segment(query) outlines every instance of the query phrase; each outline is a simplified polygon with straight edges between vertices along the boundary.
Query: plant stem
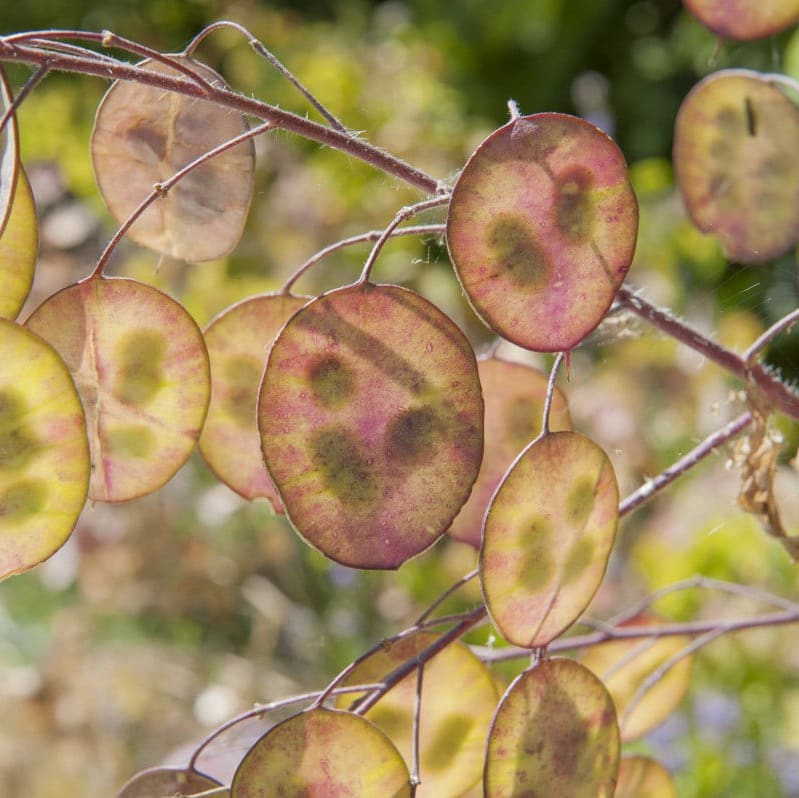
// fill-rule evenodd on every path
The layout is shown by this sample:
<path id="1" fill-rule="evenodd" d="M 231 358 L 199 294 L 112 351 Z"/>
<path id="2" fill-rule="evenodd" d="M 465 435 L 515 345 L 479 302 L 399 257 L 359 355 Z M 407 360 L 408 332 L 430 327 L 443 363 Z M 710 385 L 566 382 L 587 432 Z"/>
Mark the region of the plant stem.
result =
<path id="1" fill-rule="evenodd" d="M 624 284 L 617 293 L 617 303 L 626 308 L 677 340 L 705 356 L 748 384 L 752 388 L 756 388 L 772 406 L 795 420 L 799 420 L 799 394 L 790 388 L 775 375 L 759 364 L 752 364 L 745 358 L 724 347 L 688 325 L 666 310 L 657 308 L 646 301 L 636 292 Z"/>
<path id="2" fill-rule="evenodd" d="M 51 70 L 97 76 L 107 80 L 127 80 L 213 102 L 218 105 L 270 122 L 276 127 L 346 153 L 429 194 L 444 190 L 444 184 L 422 171 L 352 134 L 323 125 L 221 86 L 199 86 L 197 81 L 160 73 L 120 61 L 110 61 L 105 57 L 98 58 L 89 50 L 83 55 L 54 52 L 13 37 L 0 37 L 0 60 L 40 65 L 46 63 Z M 93 36 L 102 38 L 102 34 L 80 34 L 86 37 Z M 51 32 L 55 37 L 59 32 Z"/>
<path id="3" fill-rule="evenodd" d="M 385 244 L 392 236 L 397 227 L 403 222 L 417 214 L 429 209 L 435 208 L 448 203 L 450 198 L 450 194 L 444 194 L 400 209 L 390 224 L 386 227 L 381 235 L 377 240 L 368 256 L 358 283 L 362 284 L 368 281 L 377 258 Z"/>
<path id="4" fill-rule="evenodd" d="M 657 638 L 675 636 L 705 635 L 721 628 L 723 634 L 750 629 L 794 624 L 799 622 L 799 609 L 788 611 L 778 612 L 737 619 L 689 622 L 617 628 L 581 635 L 556 639 L 547 645 L 548 654 L 561 651 L 574 651 L 617 640 L 629 640 L 653 637 Z M 528 657 L 531 650 L 517 647 L 495 649 L 482 646 L 471 646 L 472 651 L 483 661 L 493 663 Z"/>
<path id="5" fill-rule="evenodd" d="M 718 448 L 736 435 L 753 421 L 752 413 L 748 411 L 739 416 L 719 430 L 712 434 L 697 446 L 658 475 L 647 482 L 623 500 L 619 506 L 619 516 L 624 516 L 642 504 L 654 494 L 664 488 L 680 476 L 685 473 Z"/>
<path id="6" fill-rule="evenodd" d="M 272 711 L 297 703 L 314 700 L 320 695 L 320 690 L 289 697 L 265 704 L 259 705 L 230 719 L 220 726 L 211 731 L 195 748 L 187 766 L 187 770 L 197 772 L 197 762 L 201 754 L 214 740 L 233 727 L 249 719 L 265 715 Z M 343 694 L 376 690 L 380 688 L 383 684 L 364 684 L 333 689 L 330 694 Z"/>
<path id="7" fill-rule="evenodd" d="M 281 294 L 288 294 L 296 282 L 305 272 L 332 253 L 349 246 L 361 243 L 377 241 L 384 234 L 385 230 L 371 230 L 333 243 L 314 254 L 296 269 L 280 290 Z M 391 238 L 415 235 L 439 235 L 445 232 L 445 224 L 428 224 L 396 229 L 391 234 Z"/>
<path id="8" fill-rule="evenodd" d="M 246 28 L 238 23 L 226 20 L 222 20 L 206 26 L 187 46 L 184 50 L 185 55 L 192 55 L 197 46 L 211 33 L 222 28 L 230 28 L 242 34 L 255 52 L 269 63 L 303 95 L 309 102 L 328 122 L 333 127 L 341 131 L 346 131 L 345 127 L 299 80 L 293 73 Z"/>
<path id="9" fill-rule="evenodd" d="M 460 637 L 487 617 L 487 610 L 484 604 L 465 614 L 465 618 L 449 630 L 422 651 L 415 657 L 403 663 L 383 679 L 383 687 L 370 695 L 358 700 L 350 707 L 350 711 L 363 715 L 387 693 L 417 667 L 426 663 L 434 656 Z"/>

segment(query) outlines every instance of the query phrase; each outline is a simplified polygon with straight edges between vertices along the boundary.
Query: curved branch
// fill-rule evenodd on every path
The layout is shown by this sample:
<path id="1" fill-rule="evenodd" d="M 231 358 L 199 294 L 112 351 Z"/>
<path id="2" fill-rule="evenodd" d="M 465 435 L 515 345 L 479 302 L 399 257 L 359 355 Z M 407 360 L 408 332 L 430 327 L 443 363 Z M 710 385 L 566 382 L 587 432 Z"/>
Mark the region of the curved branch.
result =
<path id="1" fill-rule="evenodd" d="M 201 99 L 206 99 L 220 106 L 270 122 L 276 127 L 343 152 L 407 183 L 428 194 L 434 194 L 444 189 L 444 183 L 383 150 L 348 132 L 334 129 L 221 86 L 199 86 L 196 81 L 159 73 L 119 61 L 110 61 L 104 57 L 98 59 L 93 52 L 87 50 L 85 56 L 49 51 L 37 46 L 16 41 L 11 37 L 0 37 L 0 60 L 40 65 L 46 63 L 51 70 L 97 76 L 107 80 L 128 80 Z"/>

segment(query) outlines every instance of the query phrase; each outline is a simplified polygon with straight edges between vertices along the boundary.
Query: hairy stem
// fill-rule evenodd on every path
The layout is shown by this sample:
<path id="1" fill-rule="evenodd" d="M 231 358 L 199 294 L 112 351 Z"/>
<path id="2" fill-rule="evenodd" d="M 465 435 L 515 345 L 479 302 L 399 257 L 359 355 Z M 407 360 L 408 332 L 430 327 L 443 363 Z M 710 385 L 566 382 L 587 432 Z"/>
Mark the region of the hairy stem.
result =
<path id="1" fill-rule="evenodd" d="M 128 80 L 201 99 L 206 99 L 220 106 L 270 122 L 274 126 L 343 152 L 407 183 L 426 193 L 431 194 L 444 190 L 444 184 L 422 171 L 352 134 L 323 125 L 221 86 L 200 86 L 196 79 L 188 80 L 177 76 L 162 74 L 120 61 L 111 61 L 88 50 L 82 55 L 54 52 L 13 37 L 0 37 L 0 60 L 38 65 L 47 64 L 51 70 L 97 76 L 107 80 Z"/>
<path id="2" fill-rule="evenodd" d="M 742 357 L 699 332 L 666 310 L 658 308 L 648 302 L 632 289 L 623 285 L 619 290 L 617 296 L 617 304 L 628 309 L 654 326 L 708 358 L 758 391 L 772 406 L 795 420 L 799 420 L 799 394 L 790 388 L 775 375 L 759 364 L 749 363 L 750 357 Z"/>

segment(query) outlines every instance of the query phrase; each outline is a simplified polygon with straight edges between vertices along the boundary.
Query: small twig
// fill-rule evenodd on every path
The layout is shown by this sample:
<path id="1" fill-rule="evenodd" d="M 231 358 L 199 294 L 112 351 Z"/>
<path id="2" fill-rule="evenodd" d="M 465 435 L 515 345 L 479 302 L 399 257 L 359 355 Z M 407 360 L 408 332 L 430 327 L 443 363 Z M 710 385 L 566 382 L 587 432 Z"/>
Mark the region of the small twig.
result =
<path id="1" fill-rule="evenodd" d="M 463 576 L 434 601 L 419 617 L 416 622 L 415 626 L 422 626 L 434 611 L 439 606 L 451 595 L 464 585 L 479 575 L 479 568 L 476 568 Z M 440 623 L 440 618 L 436 620 Z"/>
<path id="2" fill-rule="evenodd" d="M 565 354 L 561 352 L 556 356 L 551 369 L 545 399 L 543 411 L 543 420 L 539 437 L 543 437 L 549 434 L 550 430 L 549 426 L 551 406 L 555 390 L 556 380 L 559 369 L 565 358 Z"/>
<path id="3" fill-rule="evenodd" d="M 474 611 L 470 611 L 450 616 L 420 622 L 376 643 L 343 669 L 329 684 L 324 690 L 320 692 L 313 705 L 314 708 L 322 705 L 337 687 L 343 681 L 362 663 L 379 651 L 405 638 L 413 635 L 425 629 L 449 623 L 460 623 L 469 618 Z"/>
<path id="4" fill-rule="evenodd" d="M 373 230 L 340 240 L 324 248 L 313 255 L 298 267 L 282 287 L 280 293 L 288 294 L 298 279 L 308 270 L 329 255 L 343 248 L 360 243 L 376 241 L 384 234 L 384 230 Z M 407 227 L 394 230 L 391 237 L 396 237 L 416 235 L 436 235 L 443 234 L 446 228 L 445 224 L 431 224 Z"/>
<path id="5" fill-rule="evenodd" d="M 702 589 L 719 591 L 748 598 L 754 601 L 765 603 L 790 611 L 799 612 L 799 604 L 762 590 L 749 586 L 699 575 L 695 575 L 656 590 L 628 609 L 610 619 L 607 623 L 612 627 L 622 624 L 639 615 L 659 600 L 675 593 L 693 589 Z"/>
<path id="6" fill-rule="evenodd" d="M 723 626 L 723 634 L 738 631 L 799 623 L 799 609 L 788 612 L 764 614 L 752 617 L 722 621 L 698 621 L 648 626 L 632 626 L 617 628 L 611 631 L 592 633 L 559 638 L 548 644 L 547 649 L 549 654 L 565 651 L 575 651 L 596 646 L 606 642 L 654 637 L 688 636 L 712 632 Z M 530 649 L 516 647 L 497 649 L 485 646 L 471 646 L 472 651 L 484 662 L 493 663 L 529 657 Z"/>
<path id="7" fill-rule="evenodd" d="M 383 697 L 388 692 L 408 675 L 414 668 L 424 664 L 487 617 L 487 611 L 484 604 L 465 614 L 462 621 L 442 635 L 429 646 L 418 653 L 416 657 L 400 665 L 383 679 L 384 687 L 368 696 L 355 701 L 349 710 L 363 715 Z"/>
<path id="8" fill-rule="evenodd" d="M 422 783 L 420 769 L 420 737 L 423 677 L 424 666 L 419 664 L 417 670 L 417 675 L 413 722 L 412 739 L 412 771 L 410 775 L 411 794 L 411 798 L 416 795 L 417 787 Z"/>
<path id="9" fill-rule="evenodd" d="M 177 793 L 173 798 L 212 798 L 212 796 L 225 796 L 229 795 L 229 788 L 225 786 L 219 786 L 197 793 Z"/>
<path id="10" fill-rule="evenodd" d="M 766 369 L 761 365 L 752 363 L 696 330 L 666 310 L 655 307 L 626 285 L 622 285 L 617 292 L 617 302 L 677 340 L 693 349 L 753 387 L 757 387 L 767 401 L 777 409 L 794 419 L 799 421 L 799 394 Z"/>
<path id="11" fill-rule="evenodd" d="M 276 127 L 348 154 L 429 194 L 437 194 L 446 190 L 445 184 L 421 170 L 358 137 L 324 125 L 222 86 L 212 86 L 210 91 L 197 83 L 197 75 L 192 75 L 190 80 L 102 57 L 90 50 L 81 55 L 52 52 L 25 42 L 19 37 L 0 36 L 0 60 L 38 65 L 47 63 L 52 71 L 94 75 L 106 80 L 128 80 L 193 97 L 207 99 L 223 107 L 270 122 Z M 102 43 L 102 34 L 73 33 L 78 36 Z M 53 38 L 65 35 L 65 31 L 52 31 L 47 34 Z"/>
<path id="12" fill-rule="evenodd" d="M 727 630 L 723 626 L 707 632 L 694 640 L 666 660 L 646 677 L 632 696 L 619 719 L 619 726 L 623 727 L 629 719 L 633 711 L 648 691 L 662 679 L 671 668 L 690 655 L 724 634 Z"/>
<path id="13" fill-rule="evenodd" d="M 10 118 L 14 115 L 21 104 L 28 95 L 44 78 L 50 70 L 48 65 L 42 64 L 33 72 L 23 86 L 21 87 L 12 101 L 7 107 L 0 120 L 0 132 L 1 134 Z"/>
<path id="14" fill-rule="evenodd" d="M 799 321 L 799 307 L 782 318 L 770 327 L 743 353 L 742 357 L 746 362 L 751 363 L 755 356 L 771 342 L 776 337 L 781 333 L 788 330 Z"/>
<path id="15" fill-rule="evenodd" d="M 680 476 L 692 468 L 722 445 L 739 433 L 751 423 L 753 419 L 752 413 L 748 411 L 739 416 L 719 430 L 709 436 L 696 447 L 655 477 L 651 479 L 623 500 L 619 506 L 619 516 L 624 516 L 645 502 L 653 495 L 664 488 Z"/>
<path id="16" fill-rule="evenodd" d="M 210 33 L 221 28 L 232 28 L 247 38 L 249 44 L 257 54 L 266 60 L 306 98 L 310 103 L 328 122 L 332 127 L 345 133 L 346 128 L 296 77 L 291 71 L 246 28 L 238 23 L 226 20 L 211 23 L 191 40 L 183 52 L 187 55 L 191 55 L 196 48 Z"/>
<path id="17" fill-rule="evenodd" d="M 399 210 L 392 221 L 385 229 L 374 245 L 366 261 L 361 275 L 357 284 L 363 284 L 368 281 L 372 270 L 378 256 L 387 241 L 391 238 L 394 231 L 401 223 L 419 213 L 449 203 L 449 194 L 437 196 L 410 206 L 405 206 Z"/>
<path id="18" fill-rule="evenodd" d="M 103 54 L 70 45 L 62 46 L 61 41 L 65 39 L 93 42 L 107 48 L 120 49 L 150 60 L 157 61 L 183 74 L 204 89 L 213 90 L 214 88 L 206 79 L 174 57 L 160 52 L 134 41 L 127 39 L 107 30 L 98 33 L 75 30 L 53 30 L 29 32 L 9 36 L 4 39 L 13 44 L 24 42 L 35 46 L 56 45 L 59 52 L 84 57 L 88 53 L 105 62 L 123 64 Z"/>
<path id="19" fill-rule="evenodd" d="M 203 154 L 171 176 L 168 180 L 156 184 L 151 192 L 129 216 L 116 232 L 103 251 L 90 278 L 101 276 L 112 254 L 130 228 L 141 216 L 148 207 L 158 199 L 165 197 L 169 190 L 192 171 L 208 161 L 234 147 L 271 129 L 271 123 L 266 122 L 247 131 L 223 143 Z"/>
<path id="20" fill-rule="evenodd" d="M 259 705 L 230 719 L 220 726 L 211 731 L 195 748 L 187 766 L 187 770 L 197 773 L 197 762 L 202 752 L 217 738 L 240 723 L 253 718 L 261 717 L 270 712 L 293 704 L 316 699 L 321 691 L 314 691 Z M 329 693 L 336 695 L 372 691 L 382 688 L 382 683 L 377 684 L 366 684 L 343 687 L 335 689 Z"/>

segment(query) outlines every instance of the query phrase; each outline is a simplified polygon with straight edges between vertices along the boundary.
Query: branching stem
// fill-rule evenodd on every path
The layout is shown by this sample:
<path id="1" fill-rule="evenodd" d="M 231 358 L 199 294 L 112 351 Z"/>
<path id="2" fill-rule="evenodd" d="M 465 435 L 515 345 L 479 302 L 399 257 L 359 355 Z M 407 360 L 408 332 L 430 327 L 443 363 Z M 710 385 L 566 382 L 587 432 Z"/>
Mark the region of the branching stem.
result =
<path id="1" fill-rule="evenodd" d="M 289 294 L 295 283 L 312 267 L 332 253 L 347 247 L 361 243 L 376 241 L 384 235 L 385 230 L 372 230 L 337 241 L 314 254 L 299 267 L 294 272 L 282 287 L 280 293 Z M 445 230 L 445 224 L 428 224 L 395 229 L 392 233 L 391 238 L 416 235 L 422 236 L 427 235 L 441 235 Z"/>
<path id="2" fill-rule="evenodd" d="M 774 407 L 795 420 L 799 420 L 799 394 L 790 388 L 775 375 L 759 364 L 750 363 L 751 355 L 743 357 L 714 341 L 693 328 L 666 310 L 658 308 L 643 299 L 641 295 L 624 284 L 619 290 L 617 296 L 617 303 L 633 312 L 672 337 L 700 353 L 759 391 Z"/>
<path id="3" fill-rule="evenodd" d="M 399 210 L 392 221 L 376 241 L 366 261 L 358 283 L 363 284 L 368 281 L 377 258 L 385 244 L 390 239 L 397 227 L 405 221 L 417 214 L 427 210 L 439 207 L 448 203 L 450 198 L 449 194 L 442 194 L 431 199 L 420 202 L 410 206 L 405 206 Z"/>
<path id="4" fill-rule="evenodd" d="M 270 122 L 274 126 L 343 152 L 407 183 L 428 194 L 434 194 L 444 189 L 444 184 L 421 170 L 347 132 L 314 122 L 294 113 L 283 110 L 225 87 L 199 85 L 197 76 L 193 74 L 188 79 L 160 73 L 120 61 L 112 60 L 86 49 L 82 55 L 54 52 L 26 40 L 26 36 L 6 37 L 0 37 L 0 60 L 40 65 L 47 64 L 51 70 L 97 76 L 106 80 L 121 80 L 132 81 L 189 96 L 209 100 L 220 106 Z M 103 34 L 91 34 L 75 31 L 71 38 L 83 37 L 90 41 L 103 41 Z M 66 37 L 65 31 L 47 32 L 51 38 Z"/>
<path id="5" fill-rule="evenodd" d="M 187 55 L 191 55 L 199 44 L 211 33 L 222 28 L 229 28 L 237 31 L 247 38 L 249 44 L 258 55 L 266 60 L 306 98 L 309 102 L 328 122 L 332 127 L 342 132 L 346 130 L 345 126 L 299 81 L 295 75 L 244 26 L 228 20 L 222 20 L 209 25 L 200 32 L 187 46 L 183 52 Z"/>

